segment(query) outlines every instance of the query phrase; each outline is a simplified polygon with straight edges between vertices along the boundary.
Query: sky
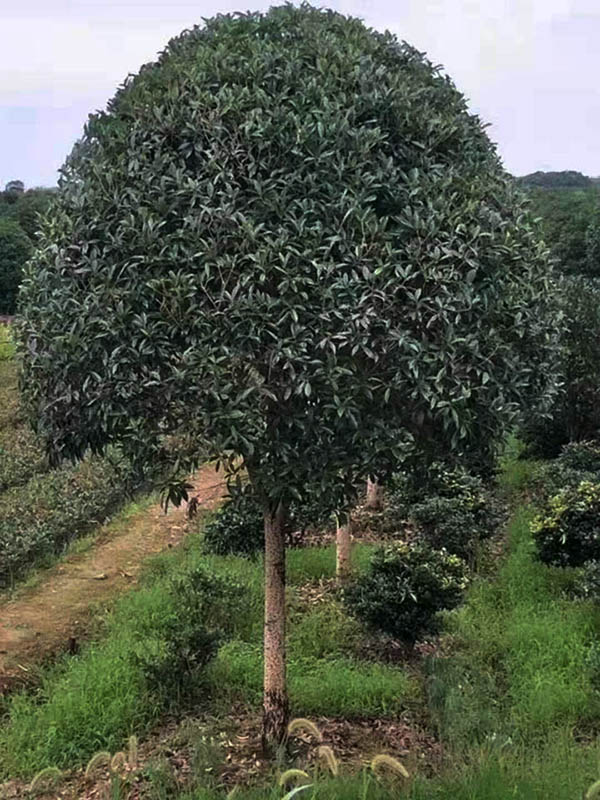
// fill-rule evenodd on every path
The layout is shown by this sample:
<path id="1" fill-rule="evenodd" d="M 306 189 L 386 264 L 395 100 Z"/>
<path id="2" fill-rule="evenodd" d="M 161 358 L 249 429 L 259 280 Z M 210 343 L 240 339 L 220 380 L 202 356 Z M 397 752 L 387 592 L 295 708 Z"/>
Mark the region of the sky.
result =
<path id="1" fill-rule="evenodd" d="M 497 146 L 506 168 L 516 176 L 534 171 L 574 169 L 593 176 L 600 175 L 600 0 L 313 0 L 313 4 L 362 18 L 372 28 L 391 31 L 425 53 L 448 73 L 468 100 L 470 109 L 489 124 L 488 133 Z M 27 187 L 56 184 L 57 171 L 81 134 L 88 114 L 104 107 L 126 75 L 155 58 L 171 37 L 215 14 L 241 10 L 265 10 L 274 3 L 261 0 L 0 0 L 0 188 L 12 179 L 22 179 Z"/>

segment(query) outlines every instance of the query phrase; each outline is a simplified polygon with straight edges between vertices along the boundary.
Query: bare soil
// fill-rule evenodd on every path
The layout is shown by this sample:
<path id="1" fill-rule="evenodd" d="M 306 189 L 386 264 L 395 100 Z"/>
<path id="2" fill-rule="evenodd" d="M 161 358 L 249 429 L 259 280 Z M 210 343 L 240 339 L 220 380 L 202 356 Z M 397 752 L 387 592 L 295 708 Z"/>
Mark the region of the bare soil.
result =
<path id="1" fill-rule="evenodd" d="M 187 506 L 183 505 L 166 513 L 156 504 L 134 514 L 122 525 L 111 523 L 101 528 L 92 546 L 85 552 L 71 554 L 44 573 L 34 586 L 0 602 L 0 694 L 9 691 L 35 674 L 35 665 L 64 650 L 75 649 L 92 621 L 92 612 L 134 586 L 141 567 L 147 558 L 180 543 L 188 531 Z M 210 463 L 199 470 L 192 480 L 194 488 L 190 494 L 197 496 L 199 509 L 212 509 L 218 506 L 226 492 L 225 482 Z"/>

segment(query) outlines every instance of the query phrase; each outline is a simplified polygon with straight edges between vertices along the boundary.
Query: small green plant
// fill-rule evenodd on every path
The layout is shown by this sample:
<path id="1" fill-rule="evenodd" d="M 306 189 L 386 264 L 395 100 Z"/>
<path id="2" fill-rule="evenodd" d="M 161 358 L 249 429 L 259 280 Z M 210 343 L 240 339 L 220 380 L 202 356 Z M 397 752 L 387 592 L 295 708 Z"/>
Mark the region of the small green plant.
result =
<path id="1" fill-rule="evenodd" d="M 173 579 L 168 588 L 171 600 L 171 610 L 158 631 L 148 630 L 136 652 L 135 661 L 142 671 L 150 689 L 160 695 L 173 700 L 181 694 L 192 691 L 198 687 L 198 677 L 200 672 L 215 655 L 219 647 L 232 631 L 232 621 L 239 612 L 240 606 L 243 602 L 244 586 L 238 582 L 228 581 L 202 567 L 198 567 Z"/>
<path id="2" fill-rule="evenodd" d="M 369 571 L 344 590 L 343 599 L 349 611 L 370 626 L 396 637 L 414 643 L 422 634 L 436 630 L 436 615 L 439 610 L 454 608 L 460 603 L 468 582 L 468 568 L 462 559 L 443 550 L 435 550 L 425 543 L 419 542 L 412 545 L 401 543 L 386 546 L 375 552 L 372 558 Z"/>
<path id="3" fill-rule="evenodd" d="M 577 487 L 567 487 L 548 500 L 531 523 L 531 530 L 538 548 L 540 559 L 545 563 L 561 566 L 581 566 L 587 561 L 600 559 L 600 484 L 583 480 Z"/>

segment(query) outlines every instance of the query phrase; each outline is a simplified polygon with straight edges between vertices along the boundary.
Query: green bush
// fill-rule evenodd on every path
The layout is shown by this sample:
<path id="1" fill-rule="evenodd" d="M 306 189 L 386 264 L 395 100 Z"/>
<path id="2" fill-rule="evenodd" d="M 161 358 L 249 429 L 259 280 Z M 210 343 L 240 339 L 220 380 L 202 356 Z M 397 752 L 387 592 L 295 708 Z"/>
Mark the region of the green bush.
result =
<path id="1" fill-rule="evenodd" d="M 142 630 L 143 637 L 135 652 L 134 662 L 141 668 L 150 690 L 171 701 L 198 688 L 198 676 L 202 669 L 213 657 L 222 643 L 232 632 L 232 620 L 239 612 L 245 588 L 241 583 L 225 579 L 209 572 L 206 568 L 200 566 L 172 580 L 168 588 L 168 593 L 171 599 L 170 611 L 163 619 L 158 629 L 153 625 L 147 630 Z"/>
<path id="2" fill-rule="evenodd" d="M 600 560 L 591 560 L 585 563 L 580 573 L 575 580 L 575 584 L 573 592 L 576 597 L 596 602 L 600 601 Z"/>
<path id="3" fill-rule="evenodd" d="M 496 529 L 501 518 L 501 509 L 493 493 L 486 488 L 481 478 L 460 467 L 452 467 L 436 461 L 424 474 L 412 474 L 400 473 L 395 476 L 386 495 L 383 530 L 389 531 L 396 522 L 396 531 L 402 531 L 408 518 L 415 523 L 421 535 L 436 549 L 443 547 L 452 553 L 468 560 L 472 555 L 476 542 L 490 537 Z"/>
<path id="4" fill-rule="evenodd" d="M 530 525 L 538 550 L 540 559 L 545 563 L 561 566 L 581 566 L 587 561 L 600 559 L 600 484 L 582 480 L 576 487 L 568 486 L 548 500 Z"/>
<path id="5" fill-rule="evenodd" d="M 571 443 L 564 446 L 558 459 L 559 463 L 566 468 L 576 470 L 580 470 L 586 472 L 600 472 L 600 442 L 597 440 L 585 440 Z"/>
<path id="6" fill-rule="evenodd" d="M 232 495 L 204 528 L 205 551 L 219 555 L 235 555 L 252 556 L 264 550 L 264 522 L 262 508 L 257 498 L 249 491 L 241 491 Z M 313 501 L 291 503 L 286 524 L 286 537 L 288 546 L 301 544 L 307 531 L 326 521 L 326 516 L 318 503 Z"/>
<path id="7" fill-rule="evenodd" d="M 369 571 L 344 590 L 343 599 L 350 612 L 372 627 L 399 638 L 413 642 L 426 632 L 436 631 L 436 613 L 443 609 L 451 609 L 458 605 L 468 584 L 468 570 L 464 560 L 443 550 L 435 550 L 423 541 L 412 545 L 400 543 L 389 545 L 376 551 L 372 558 Z"/>
<path id="8" fill-rule="evenodd" d="M 23 485 L 35 474 L 45 472 L 48 468 L 48 464 L 43 443 L 32 431 L 24 427 L 16 427 L 0 431 L 0 492 L 10 487 Z"/>
<path id="9" fill-rule="evenodd" d="M 461 498 L 433 497 L 412 507 L 411 512 L 411 517 L 416 524 L 419 532 L 430 545 L 436 549 L 446 548 L 447 551 L 468 561 L 473 555 L 476 543 L 481 538 L 475 515 Z"/>
<path id="10" fill-rule="evenodd" d="M 264 523 L 262 509 L 254 496 L 246 491 L 233 496 L 226 501 L 215 515 L 204 527 L 204 542 L 206 551 L 218 555 L 239 555 L 250 556 L 262 551 L 264 547 Z"/>
<path id="11" fill-rule="evenodd" d="M 34 477 L 23 486 L 10 489 L 0 495 L 0 586 L 6 584 L 35 561 L 61 552 L 79 535 L 105 519 L 124 498 L 128 485 L 126 469 L 106 458 L 90 457 L 76 466 L 64 467 Z"/>

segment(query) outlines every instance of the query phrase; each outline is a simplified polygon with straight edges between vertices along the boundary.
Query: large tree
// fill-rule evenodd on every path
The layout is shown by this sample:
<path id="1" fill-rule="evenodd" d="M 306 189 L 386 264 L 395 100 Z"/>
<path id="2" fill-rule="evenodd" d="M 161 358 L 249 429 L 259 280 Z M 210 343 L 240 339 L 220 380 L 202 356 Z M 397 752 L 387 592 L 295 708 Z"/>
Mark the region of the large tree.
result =
<path id="1" fill-rule="evenodd" d="M 22 289 L 23 320 L 19 327 L 25 399 L 55 458 L 76 457 L 118 441 L 139 465 L 171 457 L 177 470 L 187 470 L 205 447 L 231 470 L 243 465 L 263 506 L 265 526 L 265 739 L 281 740 L 287 715 L 285 680 L 285 579 L 284 518 L 291 499 L 316 492 L 332 511 L 347 511 L 358 478 L 385 474 L 401 457 L 418 456 L 438 448 L 491 448 L 525 402 L 551 391 L 554 327 L 545 311 L 552 302 L 544 249 L 536 243 L 513 181 L 505 173 L 479 119 L 467 112 L 465 101 L 450 80 L 413 48 L 337 13 L 287 5 L 264 14 L 219 16 L 171 41 L 158 60 L 127 80 L 104 112 L 93 115 L 63 169 L 58 195 Z"/>

